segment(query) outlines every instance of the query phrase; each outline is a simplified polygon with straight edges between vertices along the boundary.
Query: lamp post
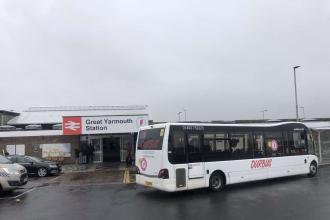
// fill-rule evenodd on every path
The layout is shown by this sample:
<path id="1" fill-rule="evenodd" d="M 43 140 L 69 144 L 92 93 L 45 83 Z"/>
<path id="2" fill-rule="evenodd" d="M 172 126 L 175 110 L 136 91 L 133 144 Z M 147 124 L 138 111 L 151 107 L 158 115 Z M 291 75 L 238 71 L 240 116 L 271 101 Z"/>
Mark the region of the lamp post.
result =
<path id="1" fill-rule="evenodd" d="M 184 117 L 185 123 L 187 121 L 186 116 L 187 109 L 183 109 L 184 113 Z"/>
<path id="2" fill-rule="evenodd" d="M 303 115 L 303 119 L 305 119 L 305 113 L 304 106 L 300 106 L 301 110 L 302 108 Z"/>
<path id="3" fill-rule="evenodd" d="M 179 123 L 181 120 L 181 116 L 182 112 L 178 112 L 177 114 L 178 114 Z"/>
<path id="4" fill-rule="evenodd" d="M 295 92 L 295 96 L 296 112 L 296 121 L 299 121 L 298 108 L 297 92 L 296 77 L 296 69 L 300 67 L 301 66 L 295 66 L 293 67 L 294 73 L 294 80 Z"/>
<path id="5" fill-rule="evenodd" d="M 265 112 L 269 111 L 266 109 L 259 111 L 263 113 L 262 114 L 263 120 L 265 120 L 264 116 L 265 114 Z"/>

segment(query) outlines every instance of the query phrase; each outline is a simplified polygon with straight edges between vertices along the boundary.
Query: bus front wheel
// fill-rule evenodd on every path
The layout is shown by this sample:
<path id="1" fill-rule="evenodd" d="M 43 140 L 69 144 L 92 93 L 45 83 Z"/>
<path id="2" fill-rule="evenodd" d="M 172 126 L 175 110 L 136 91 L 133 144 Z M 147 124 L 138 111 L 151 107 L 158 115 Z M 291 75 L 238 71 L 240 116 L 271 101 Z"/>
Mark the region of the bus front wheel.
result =
<path id="1" fill-rule="evenodd" d="M 316 176 L 317 172 L 317 166 L 316 162 L 313 161 L 310 165 L 310 170 L 309 168 L 310 172 L 309 170 L 309 176 L 312 177 Z"/>
<path id="2" fill-rule="evenodd" d="M 215 172 L 217 173 L 213 173 L 210 178 L 209 183 L 209 188 L 213 191 L 221 191 L 223 188 L 225 184 L 225 181 L 223 175 L 220 174 L 222 173 Z"/>

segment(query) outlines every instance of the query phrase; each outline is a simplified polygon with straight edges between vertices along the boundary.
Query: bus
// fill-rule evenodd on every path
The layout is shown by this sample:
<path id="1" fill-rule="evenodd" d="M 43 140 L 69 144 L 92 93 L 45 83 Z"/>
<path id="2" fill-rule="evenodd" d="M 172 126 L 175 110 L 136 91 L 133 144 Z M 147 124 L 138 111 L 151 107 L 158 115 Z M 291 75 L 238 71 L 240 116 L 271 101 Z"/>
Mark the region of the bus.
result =
<path id="1" fill-rule="evenodd" d="M 170 123 L 158 124 L 142 127 L 139 132 L 136 147 L 136 156 L 135 163 L 137 171 L 136 178 L 137 184 L 155 188 L 164 191 L 171 192 L 208 187 L 213 191 L 221 191 L 225 185 L 245 182 L 296 175 L 308 174 L 311 178 L 317 174 L 318 166 L 318 160 L 316 156 L 311 132 L 304 124 L 297 122 L 284 122 L 273 124 L 210 124 L 188 123 Z"/>

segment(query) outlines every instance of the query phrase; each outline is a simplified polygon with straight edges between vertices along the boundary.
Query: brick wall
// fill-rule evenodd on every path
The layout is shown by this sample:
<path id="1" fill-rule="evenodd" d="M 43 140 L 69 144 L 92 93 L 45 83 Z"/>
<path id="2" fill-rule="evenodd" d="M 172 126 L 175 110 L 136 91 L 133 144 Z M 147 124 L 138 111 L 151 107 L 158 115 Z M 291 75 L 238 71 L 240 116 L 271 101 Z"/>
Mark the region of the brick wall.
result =
<path id="1" fill-rule="evenodd" d="M 36 137 L 16 137 L 0 138 L 0 154 L 2 154 L 2 151 L 7 148 L 5 147 L 8 145 L 13 145 L 24 144 L 25 146 L 25 155 L 33 156 L 42 157 L 42 150 L 39 146 L 42 144 L 63 143 L 70 143 L 71 145 L 71 157 L 65 157 L 63 163 L 67 163 L 66 164 L 75 162 L 75 155 L 74 150 L 78 148 L 79 148 L 79 136 L 38 136 Z"/>

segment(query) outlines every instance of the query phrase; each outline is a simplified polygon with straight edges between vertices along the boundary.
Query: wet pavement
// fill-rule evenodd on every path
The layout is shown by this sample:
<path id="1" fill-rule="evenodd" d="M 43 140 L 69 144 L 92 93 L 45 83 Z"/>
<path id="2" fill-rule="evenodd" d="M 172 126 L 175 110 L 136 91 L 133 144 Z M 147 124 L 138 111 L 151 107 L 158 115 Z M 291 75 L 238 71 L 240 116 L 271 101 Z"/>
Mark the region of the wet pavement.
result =
<path id="1" fill-rule="evenodd" d="M 123 184 L 119 182 L 88 182 L 71 180 L 76 184 L 72 186 L 56 179 L 53 184 L 47 184 L 33 188 L 34 190 L 21 196 L 19 201 L 11 198 L 0 200 L 0 219 L 114 219 L 118 220 L 141 219 L 155 219 L 159 220 L 178 219 L 271 219 L 330 219 L 330 167 L 323 167 L 316 178 L 308 178 L 304 176 L 285 178 L 228 186 L 223 192 L 217 193 L 211 192 L 205 189 L 175 193 L 167 193 L 130 184 Z"/>

